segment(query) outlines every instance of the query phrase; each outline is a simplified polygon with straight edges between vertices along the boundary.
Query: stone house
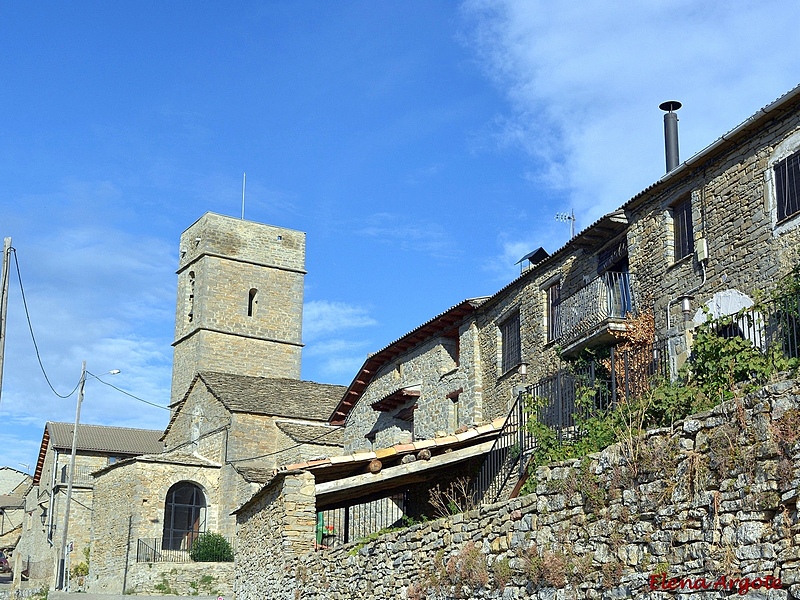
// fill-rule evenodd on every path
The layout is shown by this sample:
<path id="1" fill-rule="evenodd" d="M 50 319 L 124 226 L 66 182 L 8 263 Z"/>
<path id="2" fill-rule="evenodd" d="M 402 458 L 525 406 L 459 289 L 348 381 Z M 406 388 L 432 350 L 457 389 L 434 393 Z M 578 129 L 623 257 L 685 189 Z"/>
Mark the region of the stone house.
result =
<path id="1" fill-rule="evenodd" d="M 152 593 L 170 588 L 181 593 L 196 593 L 208 566 L 189 562 L 190 547 L 203 532 L 219 533 L 235 544 L 235 519 L 230 513 L 263 484 L 277 465 L 342 453 L 342 428 L 327 422 L 345 387 L 299 380 L 305 250 L 305 233 L 207 213 L 181 235 L 180 246 L 170 421 L 160 438 L 162 445 L 159 451 L 105 466 L 95 473 L 92 557 L 87 590 L 102 593 Z M 229 593 L 233 564 L 219 562 L 206 592 Z"/>
<path id="2" fill-rule="evenodd" d="M 322 514 L 336 506 L 373 507 L 380 498 L 393 497 L 412 481 L 394 477 L 395 485 L 387 485 L 384 462 L 417 451 L 416 444 L 432 444 L 481 427 L 507 416 L 522 387 L 556 372 L 564 359 L 578 355 L 584 349 L 612 347 L 624 339 L 631 325 L 627 315 L 648 314 L 653 318 L 655 337 L 647 368 L 663 368 L 664 375 L 673 376 L 690 351 L 691 331 L 703 318 L 702 306 L 718 317 L 750 305 L 760 290 L 774 290 L 777 281 L 800 262 L 800 85 L 763 109 L 682 164 L 673 156 L 674 167 L 655 183 L 585 229 L 551 255 L 541 248 L 524 257 L 521 275 L 491 296 L 461 302 L 365 360 L 331 417 L 331 423 L 344 426 L 345 451 L 353 454 L 324 461 L 288 465 L 239 511 L 240 523 L 252 519 L 255 502 L 272 515 L 283 479 L 296 471 L 312 473 L 315 483 L 317 528 L 332 518 L 341 527 L 339 514 Z M 373 522 L 374 531 L 398 521 L 397 499 L 382 507 L 387 518 Z M 446 482 L 450 479 L 415 471 L 415 481 Z M 475 475 L 479 459 L 456 467 L 459 474 Z M 381 463 L 374 468 L 372 486 L 363 465 L 370 458 Z M 340 459 L 344 464 L 361 462 L 361 472 L 337 466 Z M 338 485 L 343 491 L 333 503 L 331 493 Z M 417 502 L 425 502 L 416 490 Z"/>
<path id="3" fill-rule="evenodd" d="M 22 526 L 24 515 L 24 499 L 31 485 L 32 478 L 28 474 L 9 467 L 0 467 L 0 550 L 13 550 L 16 546 L 22 532 Z"/>
<path id="4" fill-rule="evenodd" d="M 47 422 L 44 429 L 35 471 L 30 489 L 25 497 L 22 534 L 15 553 L 15 580 L 24 574 L 30 580 L 46 586 L 54 585 L 57 580 L 61 545 L 66 513 L 66 500 L 72 450 L 74 423 Z M 98 469 L 139 454 L 156 452 L 163 448 L 160 431 L 81 424 L 78 429 L 72 494 L 69 514 L 68 533 L 73 549 L 69 556 L 70 563 L 74 565 L 85 560 L 83 550 L 90 547 L 95 480 L 92 474 Z"/>

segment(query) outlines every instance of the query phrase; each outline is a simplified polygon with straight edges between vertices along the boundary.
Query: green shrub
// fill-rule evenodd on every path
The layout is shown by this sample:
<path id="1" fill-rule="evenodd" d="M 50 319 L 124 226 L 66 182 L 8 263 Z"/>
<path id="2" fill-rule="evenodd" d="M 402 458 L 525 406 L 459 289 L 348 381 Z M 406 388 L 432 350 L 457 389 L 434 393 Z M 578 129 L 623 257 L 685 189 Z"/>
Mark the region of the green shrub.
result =
<path id="1" fill-rule="evenodd" d="M 231 562 L 234 560 L 233 555 L 233 550 L 230 544 L 221 534 L 215 533 L 204 533 L 199 536 L 192 546 L 190 552 L 191 559 L 196 562 Z"/>

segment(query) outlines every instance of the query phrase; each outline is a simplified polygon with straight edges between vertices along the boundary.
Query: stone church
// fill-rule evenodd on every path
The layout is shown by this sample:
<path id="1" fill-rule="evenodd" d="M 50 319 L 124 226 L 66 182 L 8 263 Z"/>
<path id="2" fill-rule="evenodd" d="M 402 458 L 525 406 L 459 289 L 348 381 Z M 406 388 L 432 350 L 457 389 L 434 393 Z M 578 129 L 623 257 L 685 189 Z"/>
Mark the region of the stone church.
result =
<path id="1" fill-rule="evenodd" d="M 95 473 L 91 558 L 87 591 L 106 593 L 176 591 L 196 594 L 198 580 L 209 572 L 205 563 L 176 563 L 202 532 L 219 532 L 234 543 L 236 519 L 230 514 L 267 480 L 276 465 L 341 453 L 342 429 L 328 424 L 328 418 L 345 392 L 345 387 L 300 381 L 302 316 L 305 269 L 305 233 L 207 213 L 181 234 L 170 419 L 162 438 L 163 452 L 138 456 L 112 464 Z M 207 593 L 228 591 L 232 577 L 232 564 L 217 563 Z"/>

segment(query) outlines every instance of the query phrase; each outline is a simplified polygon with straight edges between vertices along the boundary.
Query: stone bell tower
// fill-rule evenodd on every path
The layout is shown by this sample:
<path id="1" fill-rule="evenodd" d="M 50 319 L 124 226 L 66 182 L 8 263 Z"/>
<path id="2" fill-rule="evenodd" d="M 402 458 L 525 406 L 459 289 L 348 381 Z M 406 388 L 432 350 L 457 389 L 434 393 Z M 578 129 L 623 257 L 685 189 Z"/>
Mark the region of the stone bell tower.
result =
<path id="1" fill-rule="evenodd" d="M 214 371 L 248 376 L 300 378 L 302 314 L 305 270 L 305 233 L 224 216 L 208 212 L 181 235 L 173 365 L 171 405 L 181 400 L 196 373 L 200 371 Z"/>

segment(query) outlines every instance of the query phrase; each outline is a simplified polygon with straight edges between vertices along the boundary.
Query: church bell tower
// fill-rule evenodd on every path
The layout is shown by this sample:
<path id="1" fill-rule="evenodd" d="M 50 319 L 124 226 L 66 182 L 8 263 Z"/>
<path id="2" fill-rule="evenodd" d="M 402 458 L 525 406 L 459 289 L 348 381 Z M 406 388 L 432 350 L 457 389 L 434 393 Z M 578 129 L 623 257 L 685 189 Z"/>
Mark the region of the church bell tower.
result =
<path id="1" fill-rule="evenodd" d="M 206 213 L 183 233 L 180 239 L 180 251 L 172 381 L 171 404 L 181 401 L 197 371 L 214 371 L 248 376 L 300 378 L 302 319 L 305 267 L 305 233 L 210 213 Z"/>

